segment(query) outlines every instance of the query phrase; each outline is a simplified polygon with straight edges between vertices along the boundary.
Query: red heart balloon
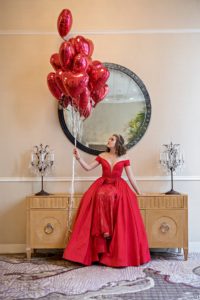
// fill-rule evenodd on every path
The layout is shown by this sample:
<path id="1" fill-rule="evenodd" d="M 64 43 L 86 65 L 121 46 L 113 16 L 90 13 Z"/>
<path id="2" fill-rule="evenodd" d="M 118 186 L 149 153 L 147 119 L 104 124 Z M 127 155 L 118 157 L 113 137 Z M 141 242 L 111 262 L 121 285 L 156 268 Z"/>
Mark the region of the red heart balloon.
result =
<path id="1" fill-rule="evenodd" d="M 99 89 L 97 89 L 91 92 L 91 96 L 95 103 L 94 108 L 97 104 L 98 103 L 103 100 L 108 93 L 109 89 L 107 84 L 105 85 Z"/>
<path id="2" fill-rule="evenodd" d="M 80 111 L 80 115 L 84 117 L 85 119 L 89 117 L 91 113 L 92 109 L 92 103 L 93 102 L 89 101 L 87 106 L 86 109 L 81 112 Z"/>
<path id="3" fill-rule="evenodd" d="M 105 84 L 105 83 L 109 77 L 110 76 L 110 72 L 109 71 L 106 67 L 97 65 L 98 66 L 94 65 L 92 67 L 89 76 L 90 74 L 90 80 L 95 83 L 98 84 Z"/>
<path id="4" fill-rule="evenodd" d="M 90 77 L 89 84 L 88 86 L 90 91 L 94 91 L 99 89 L 103 86 L 104 86 L 110 75 L 110 73 L 108 69 L 100 63 L 97 61 L 95 61 L 95 63 L 93 62 L 90 69 L 89 76 Z"/>
<path id="5" fill-rule="evenodd" d="M 89 77 L 86 73 L 73 73 L 70 71 L 66 72 L 64 72 L 62 76 L 63 84 L 66 90 L 72 98 L 75 98 L 79 96 L 84 90 L 87 85 L 88 85 Z"/>
<path id="6" fill-rule="evenodd" d="M 93 40 L 87 39 L 85 40 L 88 42 L 89 46 L 89 52 L 88 56 L 91 57 L 93 53 L 94 49 L 94 45 L 92 41 Z"/>
<path id="7" fill-rule="evenodd" d="M 80 54 L 78 54 L 74 57 L 72 71 L 76 73 L 78 73 L 86 71 L 88 67 L 88 62 L 87 57 L 86 57 L 83 55 L 79 53 Z"/>
<path id="8" fill-rule="evenodd" d="M 50 62 L 55 71 L 58 71 L 56 70 L 61 69 L 61 65 L 59 57 L 59 54 L 58 53 L 54 53 L 54 55 L 53 53 L 50 59 Z"/>
<path id="9" fill-rule="evenodd" d="M 79 110 L 80 112 L 83 111 L 87 108 L 88 104 L 88 103 L 90 100 L 90 90 L 89 92 L 88 88 L 84 88 L 86 89 L 80 94 L 79 106 Z"/>
<path id="10" fill-rule="evenodd" d="M 100 61 L 96 60 L 95 60 L 93 61 L 92 61 L 88 68 L 87 72 L 88 72 L 90 78 L 88 86 L 89 90 L 92 91 L 96 88 L 101 88 L 98 85 L 98 81 L 97 83 L 98 78 L 96 73 L 100 71 L 97 71 L 97 69 L 99 69 L 103 67 L 104 67 L 102 63 Z"/>
<path id="11" fill-rule="evenodd" d="M 75 47 L 77 53 L 80 53 L 86 56 L 90 57 L 92 55 L 94 46 L 93 45 L 92 41 L 84 38 L 83 36 L 77 36 L 75 39 L 74 43 Z"/>
<path id="12" fill-rule="evenodd" d="M 62 38 L 66 36 L 69 32 L 71 28 L 72 24 L 72 15 L 70 10 L 68 9 L 63 9 L 60 14 L 57 21 L 57 28 L 59 33 Z"/>
<path id="13" fill-rule="evenodd" d="M 64 94 L 67 94 L 65 88 L 63 84 L 62 77 L 63 71 L 61 70 L 57 70 L 55 74 L 55 79 L 56 83 L 60 89 Z"/>
<path id="14" fill-rule="evenodd" d="M 92 72 L 93 66 L 97 65 L 102 66 L 102 63 L 101 62 L 96 60 L 94 61 L 93 61 L 90 59 L 92 58 L 88 59 L 89 67 L 88 65 L 87 73 L 90 75 L 91 70 Z"/>
<path id="15" fill-rule="evenodd" d="M 59 56 L 62 67 L 66 70 L 68 70 L 71 66 L 75 52 L 73 45 L 70 42 L 66 41 L 62 43 L 59 50 Z"/>
<path id="16" fill-rule="evenodd" d="M 52 72 L 48 74 L 47 78 L 47 82 L 49 89 L 52 94 L 57 100 L 61 100 L 63 96 L 63 93 L 58 86 L 55 80 L 55 74 L 56 73 Z"/>
<path id="17" fill-rule="evenodd" d="M 92 63 L 93 66 L 98 66 L 99 67 L 103 66 L 102 62 L 101 62 L 98 60 L 94 60 Z"/>

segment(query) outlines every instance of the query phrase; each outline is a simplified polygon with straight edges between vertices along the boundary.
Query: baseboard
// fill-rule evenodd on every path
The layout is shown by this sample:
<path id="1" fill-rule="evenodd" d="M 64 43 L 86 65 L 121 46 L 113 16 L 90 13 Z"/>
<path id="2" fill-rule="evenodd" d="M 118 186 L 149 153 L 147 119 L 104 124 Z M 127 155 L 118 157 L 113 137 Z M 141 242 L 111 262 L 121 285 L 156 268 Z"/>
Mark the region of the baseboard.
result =
<path id="1" fill-rule="evenodd" d="M 26 244 L 0 244 L 0 254 L 4 254 L 19 253 L 25 253 L 26 251 Z M 190 242 L 189 245 L 189 252 L 200 252 L 200 242 Z"/>

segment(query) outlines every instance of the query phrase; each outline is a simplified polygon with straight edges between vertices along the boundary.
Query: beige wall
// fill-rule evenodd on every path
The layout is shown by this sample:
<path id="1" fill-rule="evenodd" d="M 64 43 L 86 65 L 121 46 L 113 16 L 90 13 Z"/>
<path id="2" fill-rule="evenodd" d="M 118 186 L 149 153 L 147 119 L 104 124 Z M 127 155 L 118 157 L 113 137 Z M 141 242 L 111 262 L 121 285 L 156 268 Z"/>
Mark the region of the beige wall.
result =
<path id="1" fill-rule="evenodd" d="M 171 141 L 182 144 L 186 158 L 186 166 L 174 186 L 179 190 L 189 194 L 189 235 L 190 243 L 200 243 L 200 233 L 197 227 L 200 204 L 199 197 L 200 165 L 200 132 L 199 105 L 200 59 L 200 1 L 194 0 L 100 0 L 55 1 L 51 0 L 0 0 L 0 61 L 1 71 L 0 92 L 1 96 L 0 121 L 1 150 L 0 165 L 0 245 L 25 244 L 25 196 L 38 191 L 40 186 L 34 176 L 30 182 L 31 175 L 28 167 L 31 148 L 36 144 L 49 144 L 55 151 L 56 162 L 52 180 L 46 183 L 47 190 L 51 192 L 69 192 L 70 186 L 72 151 L 73 147 L 61 130 L 57 115 L 57 106 L 46 85 L 46 76 L 52 69 L 49 60 L 52 53 L 57 52 L 61 41 L 56 29 L 57 18 L 62 8 L 69 8 L 73 15 L 72 35 L 81 34 L 91 39 L 95 46 L 93 59 L 121 64 L 132 70 L 143 80 L 150 94 L 152 105 L 152 118 L 147 132 L 141 141 L 129 151 L 135 175 L 140 179 L 139 184 L 144 192 L 163 192 L 169 189 L 169 184 L 158 164 L 160 145 Z M 100 167 L 88 174 L 76 166 L 76 191 L 80 192 L 86 189 L 94 178 L 101 174 Z M 88 154 L 82 153 L 83 157 L 89 161 L 94 158 Z"/>

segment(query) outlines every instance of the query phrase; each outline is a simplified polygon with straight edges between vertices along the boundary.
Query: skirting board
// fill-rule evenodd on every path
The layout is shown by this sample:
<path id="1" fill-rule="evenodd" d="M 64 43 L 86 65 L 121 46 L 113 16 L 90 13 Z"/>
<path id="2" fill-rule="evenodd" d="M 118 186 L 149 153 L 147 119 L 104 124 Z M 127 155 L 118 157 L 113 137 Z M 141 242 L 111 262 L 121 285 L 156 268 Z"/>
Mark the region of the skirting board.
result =
<path id="1" fill-rule="evenodd" d="M 26 252 L 26 244 L 0 244 L 0 254 L 24 253 Z M 200 252 L 200 242 L 192 242 L 190 243 L 189 244 L 189 252 Z M 155 248 L 154 250 L 156 250 Z"/>

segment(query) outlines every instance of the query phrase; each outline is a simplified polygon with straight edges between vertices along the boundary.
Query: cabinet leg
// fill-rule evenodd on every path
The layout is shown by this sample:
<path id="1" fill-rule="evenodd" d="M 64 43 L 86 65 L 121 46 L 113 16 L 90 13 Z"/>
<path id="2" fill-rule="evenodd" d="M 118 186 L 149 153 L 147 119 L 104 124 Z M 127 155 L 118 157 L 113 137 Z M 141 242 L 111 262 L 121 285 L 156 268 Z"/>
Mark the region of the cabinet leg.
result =
<path id="1" fill-rule="evenodd" d="M 188 248 L 183 248 L 184 254 L 184 260 L 187 260 L 188 258 Z"/>
<path id="2" fill-rule="evenodd" d="M 31 260 L 31 249 L 29 248 L 26 249 L 27 260 Z"/>

